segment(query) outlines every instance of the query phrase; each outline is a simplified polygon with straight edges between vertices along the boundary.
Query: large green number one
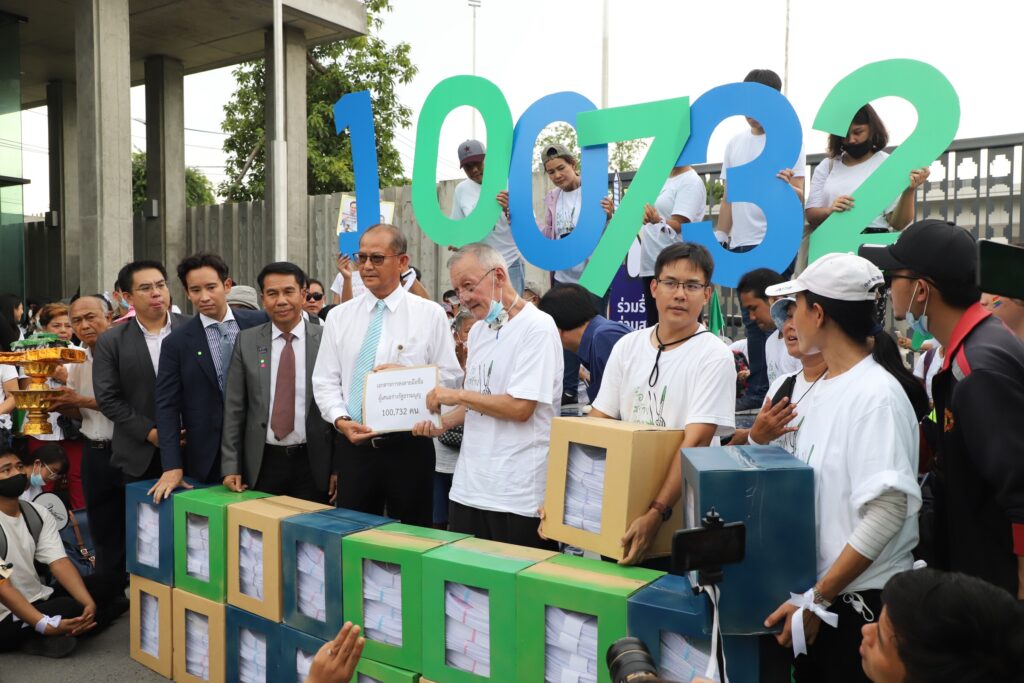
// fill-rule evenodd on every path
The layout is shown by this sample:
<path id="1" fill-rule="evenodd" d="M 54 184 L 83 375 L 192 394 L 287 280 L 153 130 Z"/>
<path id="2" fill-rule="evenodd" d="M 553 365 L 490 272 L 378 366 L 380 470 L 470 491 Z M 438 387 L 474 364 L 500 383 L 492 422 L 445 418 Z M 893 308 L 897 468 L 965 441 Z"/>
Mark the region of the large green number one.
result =
<path id="1" fill-rule="evenodd" d="M 894 197 L 909 186 L 909 171 L 931 164 L 955 137 L 960 117 L 959 99 L 952 85 L 941 72 L 926 63 L 907 59 L 894 59 L 869 64 L 855 71 L 837 83 L 822 104 L 814 122 L 815 129 L 846 137 L 854 114 L 865 104 L 882 97 L 895 96 L 905 99 L 915 107 L 918 117 L 917 125 L 908 139 L 894 151 L 854 193 L 854 209 L 832 213 L 811 236 L 809 262 L 831 252 L 856 252 L 862 244 L 889 244 L 897 239 L 898 233 L 861 234 L 864 228 L 888 207 Z"/>
<path id="2" fill-rule="evenodd" d="M 412 206 L 421 229 L 435 242 L 442 245 L 460 246 L 481 240 L 492 230 L 500 215 L 501 209 L 494 198 L 505 187 L 511 159 L 513 125 L 511 113 L 504 95 L 495 84 L 481 77 L 462 75 L 443 80 L 428 95 L 418 120 L 412 187 Z M 479 202 L 470 215 L 454 221 L 442 213 L 438 201 L 436 186 L 436 172 L 440 131 L 446 117 L 455 107 L 467 105 L 478 110 L 486 125 L 487 155 Z"/>
<path id="3" fill-rule="evenodd" d="M 585 147 L 635 139 L 654 137 L 652 142 L 629 187 L 581 277 L 580 284 L 601 297 L 606 292 L 642 225 L 644 205 L 654 201 L 675 163 L 689 136 L 689 97 L 684 97 L 581 113 L 576 116 L 580 146 Z"/>

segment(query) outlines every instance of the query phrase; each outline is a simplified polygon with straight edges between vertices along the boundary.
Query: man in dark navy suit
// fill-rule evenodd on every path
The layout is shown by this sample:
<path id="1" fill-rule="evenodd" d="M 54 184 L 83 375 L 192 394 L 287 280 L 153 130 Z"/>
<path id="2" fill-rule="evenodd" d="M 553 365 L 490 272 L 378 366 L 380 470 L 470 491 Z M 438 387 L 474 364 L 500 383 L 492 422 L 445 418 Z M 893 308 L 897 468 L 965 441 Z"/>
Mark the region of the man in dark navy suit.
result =
<path id="1" fill-rule="evenodd" d="M 168 497 L 175 488 L 183 485 L 183 476 L 210 483 L 220 481 L 220 444 L 224 407 L 223 395 L 234 342 L 239 331 L 268 322 L 265 313 L 230 309 L 226 300 L 232 285 L 225 261 L 216 254 L 198 253 L 184 259 L 177 267 L 177 273 L 198 315 L 168 337 L 161 348 L 159 369 L 156 385 L 156 417 L 163 474 L 151 491 L 157 501 Z"/>

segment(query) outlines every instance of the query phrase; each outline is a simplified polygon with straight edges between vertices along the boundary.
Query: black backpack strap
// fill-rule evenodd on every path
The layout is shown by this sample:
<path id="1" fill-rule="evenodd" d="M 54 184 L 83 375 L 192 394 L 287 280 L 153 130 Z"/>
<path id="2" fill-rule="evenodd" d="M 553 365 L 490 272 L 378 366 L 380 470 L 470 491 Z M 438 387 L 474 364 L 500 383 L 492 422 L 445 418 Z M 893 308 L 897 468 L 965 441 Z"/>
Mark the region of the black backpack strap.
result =
<path id="1" fill-rule="evenodd" d="M 21 508 L 22 514 L 26 524 L 34 541 L 38 544 L 43 525 L 43 521 L 37 509 L 32 504 L 25 500 L 19 499 L 19 504 Z"/>

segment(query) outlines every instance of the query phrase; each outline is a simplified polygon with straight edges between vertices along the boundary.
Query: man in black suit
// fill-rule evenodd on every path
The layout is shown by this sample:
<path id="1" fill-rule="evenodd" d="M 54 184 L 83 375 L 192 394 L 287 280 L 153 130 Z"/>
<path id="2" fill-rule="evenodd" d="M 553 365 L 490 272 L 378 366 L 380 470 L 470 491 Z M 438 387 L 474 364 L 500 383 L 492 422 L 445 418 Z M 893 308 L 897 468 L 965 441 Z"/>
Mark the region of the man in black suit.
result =
<path id="1" fill-rule="evenodd" d="M 166 499 L 176 487 L 183 486 L 184 475 L 209 484 L 220 481 L 220 435 L 222 430 L 224 405 L 223 396 L 232 349 L 239 331 L 267 322 L 265 313 L 231 309 L 226 303 L 231 287 L 227 264 L 220 256 L 210 253 L 197 253 L 184 259 L 177 267 L 177 273 L 198 315 L 169 337 L 161 349 L 160 368 L 156 383 L 156 417 L 161 449 L 162 475 L 153 490 L 155 500 Z M 174 432 L 184 429 L 184 439 L 179 440 Z"/>
<path id="2" fill-rule="evenodd" d="M 114 423 L 109 464 L 123 473 L 123 479 L 103 487 L 116 501 L 108 507 L 114 512 L 104 523 L 120 531 L 119 544 L 123 558 L 125 520 L 124 483 L 154 478 L 160 475 L 159 443 L 154 400 L 155 386 L 161 346 L 169 334 L 187 321 L 186 317 L 169 312 L 170 300 L 166 271 L 160 262 L 143 260 L 126 264 L 119 273 L 118 282 L 124 297 L 134 309 L 136 315 L 110 327 L 98 337 L 93 352 L 92 378 L 95 397 L 99 410 Z M 179 439 L 180 431 L 175 427 L 171 436 Z"/>
<path id="3" fill-rule="evenodd" d="M 272 322 L 240 332 L 233 351 L 225 396 L 224 428 L 221 443 L 221 466 L 225 485 L 236 491 L 251 487 L 264 492 L 301 498 L 317 502 L 334 502 L 337 488 L 337 469 L 332 460 L 332 427 L 322 417 L 313 397 L 311 378 L 320 344 L 323 327 L 304 319 L 303 308 L 307 290 L 306 275 L 296 264 L 280 262 L 265 266 L 258 278 L 264 306 Z"/>

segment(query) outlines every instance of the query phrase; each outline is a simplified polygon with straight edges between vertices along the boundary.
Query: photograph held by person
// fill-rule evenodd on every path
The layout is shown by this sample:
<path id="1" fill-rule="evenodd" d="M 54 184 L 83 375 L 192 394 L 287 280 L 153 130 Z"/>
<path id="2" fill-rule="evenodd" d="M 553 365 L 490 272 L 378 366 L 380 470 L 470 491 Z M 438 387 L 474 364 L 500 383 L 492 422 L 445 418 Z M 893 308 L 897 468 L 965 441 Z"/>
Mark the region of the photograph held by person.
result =
<path id="1" fill-rule="evenodd" d="M 895 318 L 908 321 L 915 332 L 932 334 L 945 351 L 941 370 L 933 379 L 932 390 L 940 436 L 932 483 L 936 506 L 930 527 L 935 545 L 925 555 L 932 566 L 979 577 L 1024 600 L 1024 450 L 1024 343 L 981 305 L 977 281 L 977 243 L 968 230 L 937 220 L 923 220 L 906 229 L 895 244 L 885 247 L 862 247 L 862 253 L 882 268 L 891 282 L 891 296 Z"/>
<path id="2" fill-rule="evenodd" d="M 234 344 L 225 391 L 224 427 L 221 442 L 221 473 L 224 485 L 238 492 L 248 488 L 276 495 L 287 495 L 320 503 L 334 502 L 337 489 L 337 476 L 331 448 L 332 428 L 323 418 L 313 396 L 312 376 L 324 328 L 302 317 L 307 293 L 306 275 L 296 264 L 278 261 L 264 267 L 257 279 L 270 322 L 241 331 Z"/>
<path id="3" fill-rule="evenodd" d="M 363 233 L 356 258 L 366 293 L 332 309 L 327 318 L 312 380 L 314 396 L 324 418 L 344 436 L 340 442 L 338 506 L 346 508 L 389 516 L 414 525 L 431 526 L 435 458 L 432 440 L 407 432 L 377 434 L 365 424 L 362 409 L 366 377 L 371 370 L 437 364 L 442 386 L 457 387 L 462 377 L 445 311 L 439 305 L 404 290 L 400 275 L 408 269 L 407 240 L 394 225 L 378 224 Z"/>

